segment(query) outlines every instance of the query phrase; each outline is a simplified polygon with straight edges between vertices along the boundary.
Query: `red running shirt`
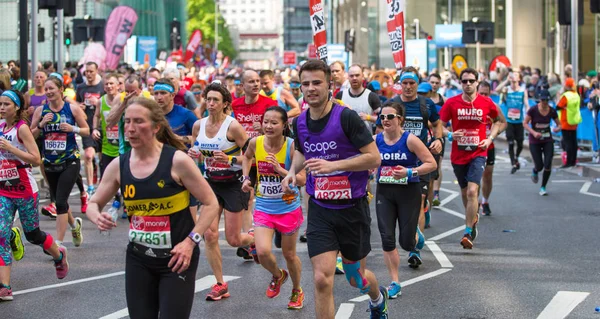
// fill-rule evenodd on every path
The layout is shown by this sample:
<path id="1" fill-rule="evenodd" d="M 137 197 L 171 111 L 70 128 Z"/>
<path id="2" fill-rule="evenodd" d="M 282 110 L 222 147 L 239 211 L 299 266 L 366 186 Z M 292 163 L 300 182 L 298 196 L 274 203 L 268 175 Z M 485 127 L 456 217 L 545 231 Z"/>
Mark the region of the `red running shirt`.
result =
<path id="1" fill-rule="evenodd" d="M 470 163 L 477 156 L 487 157 L 487 150 L 481 149 L 477 145 L 486 138 L 486 124 L 489 120 L 488 117 L 494 119 L 499 115 L 495 104 L 490 98 L 478 95 L 472 103 L 464 101 L 461 94 L 448 99 L 440 111 L 440 117 L 443 122 L 452 122 L 453 131 L 464 130 L 465 136 L 458 138 L 453 138 L 452 146 L 451 161 L 453 164 L 464 165 Z"/>
<path id="2" fill-rule="evenodd" d="M 259 95 L 258 100 L 252 104 L 246 104 L 245 97 L 241 97 L 233 101 L 232 108 L 236 119 L 242 126 L 247 133 L 249 138 L 253 138 L 261 135 L 259 131 L 254 130 L 253 125 L 254 122 L 260 122 L 262 126 L 264 112 L 271 106 L 277 106 L 277 102 L 267 97 Z"/>

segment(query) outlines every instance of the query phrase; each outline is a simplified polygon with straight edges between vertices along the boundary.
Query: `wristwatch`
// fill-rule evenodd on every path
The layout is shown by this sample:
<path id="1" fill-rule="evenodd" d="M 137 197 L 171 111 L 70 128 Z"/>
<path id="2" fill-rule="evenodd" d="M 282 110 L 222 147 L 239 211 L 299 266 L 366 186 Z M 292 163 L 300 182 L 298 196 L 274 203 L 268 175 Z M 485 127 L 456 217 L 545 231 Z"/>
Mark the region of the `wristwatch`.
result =
<path id="1" fill-rule="evenodd" d="M 194 243 L 198 245 L 202 240 L 202 236 L 199 234 L 194 232 L 190 232 L 190 234 L 188 236 Z"/>
<path id="2" fill-rule="evenodd" d="M 237 158 L 238 157 L 234 156 L 231 158 L 231 165 L 235 165 L 237 162 Z"/>
<path id="3" fill-rule="evenodd" d="M 246 180 L 250 180 L 250 176 L 242 176 L 242 183 L 246 181 Z"/>

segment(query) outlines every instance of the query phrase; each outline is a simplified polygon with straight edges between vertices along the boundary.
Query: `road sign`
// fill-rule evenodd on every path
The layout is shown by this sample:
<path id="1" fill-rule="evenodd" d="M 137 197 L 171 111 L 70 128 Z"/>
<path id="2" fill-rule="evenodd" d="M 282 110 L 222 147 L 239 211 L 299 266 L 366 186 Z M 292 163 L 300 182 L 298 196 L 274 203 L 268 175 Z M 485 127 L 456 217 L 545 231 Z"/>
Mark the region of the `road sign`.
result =
<path id="1" fill-rule="evenodd" d="M 295 51 L 284 51 L 283 56 L 283 64 L 286 65 L 293 65 L 297 64 L 297 55 Z"/>

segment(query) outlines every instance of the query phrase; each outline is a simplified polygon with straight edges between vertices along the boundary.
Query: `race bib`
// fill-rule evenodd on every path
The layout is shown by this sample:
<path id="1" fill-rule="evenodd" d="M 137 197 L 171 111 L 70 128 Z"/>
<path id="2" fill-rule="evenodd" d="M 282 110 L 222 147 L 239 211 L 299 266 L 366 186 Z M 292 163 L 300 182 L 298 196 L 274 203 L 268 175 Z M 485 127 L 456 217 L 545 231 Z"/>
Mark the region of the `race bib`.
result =
<path id="1" fill-rule="evenodd" d="M 418 138 L 419 136 L 420 138 L 423 127 L 423 118 L 421 117 L 406 117 L 406 120 L 404 124 L 404 129 L 417 136 Z"/>
<path id="2" fill-rule="evenodd" d="M 315 195 L 316 199 L 323 200 L 333 200 L 352 199 L 351 186 L 349 180 L 347 176 L 329 176 L 327 177 L 317 177 L 315 181 Z"/>
<path id="3" fill-rule="evenodd" d="M 138 244 L 149 248 L 160 249 L 168 249 L 172 248 L 170 221 L 169 216 L 139 216 L 133 215 L 130 223 L 129 238 L 130 242 Z"/>
<path id="4" fill-rule="evenodd" d="M 118 145 L 119 141 L 119 131 L 118 126 L 114 126 L 106 129 L 106 135 L 107 139 L 110 144 Z"/>
<path id="5" fill-rule="evenodd" d="M 15 163 L 4 160 L 0 169 L 0 182 L 4 182 L 19 179 L 19 175 L 18 170 Z"/>
<path id="6" fill-rule="evenodd" d="M 261 182 L 260 184 L 259 191 L 263 198 L 281 198 L 284 194 L 281 183 L 279 182 Z"/>
<path id="7" fill-rule="evenodd" d="M 480 141 L 478 130 L 466 130 L 463 136 L 456 138 L 458 147 L 459 150 L 470 151 L 475 151 L 479 145 Z"/>
<path id="8" fill-rule="evenodd" d="M 507 117 L 512 120 L 519 120 L 520 118 L 521 113 L 520 109 L 516 108 L 509 108 L 508 111 Z"/>
<path id="9" fill-rule="evenodd" d="M 395 179 L 393 176 L 393 167 L 389 166 L 382 166 L 381 169 L 379 178 L 378 182 L 384 184 L 395 184 L 406 185 L 408 182 L 408 178 L 406 177 L 399 179 Z"/>
<path id="10" fill-rule="evenodd" d="M 542 134 L 541 135 L 540 139 L 550 138 L 551 136 L 551 134 L 550 127 L 546 127 L 544 128 L 536 128 L 534 129 L 538 132 Z"/>
<path id="11" fill-rule="evenodd" d="M 67 134 L 63 133 L 62 133 L 52 132 L 54 133 L 49 133 L 45 135 L 45 139 L 44 142 L 45 150 L 50 151 L 60 151 L 64 152 L 66 150 L 67 142 Z"/>

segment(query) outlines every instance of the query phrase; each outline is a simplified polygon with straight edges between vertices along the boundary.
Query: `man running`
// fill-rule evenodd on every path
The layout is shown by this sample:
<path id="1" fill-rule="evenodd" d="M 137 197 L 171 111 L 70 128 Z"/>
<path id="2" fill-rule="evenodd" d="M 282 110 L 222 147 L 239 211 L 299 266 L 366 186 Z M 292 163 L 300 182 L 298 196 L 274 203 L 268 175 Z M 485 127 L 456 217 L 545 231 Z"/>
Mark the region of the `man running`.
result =
<path id="1" fill-rule="evenodd" d="M 365 267 L 366 257 L 370 251 L 370 226 L 371 218 L 366 193 L 366 186 L 368 179 L 368 170 L 377 168 L 381 162 L 380 155 L 372 136 L 356 113 L 349 109 L 333 103 L 329 98 L 330 68 L 321 60 L 310 60 L 301 67 L 300 77 L 306 102 L 310 105 L 309 109 L 301 114 L 293 123 L 296 149 L 290 169 L 282 184 L 285 192 L 292 192 L 289 186 L 296 185 L 296 172 L 307 168 L 307 192 L 310 196 L 308 210 L 308 250 L 313 268 L 315 288 L 315 305 L 317 318 L 333 318 L 335 314 L 333 287 L 337 251 L 343 255 L 343 266 L 347 279 L 352 286 L 359 288 L 362 293 L 369 293 L 371 318 L 387 318 L 387 289 L 379 286 L 376 276 Z"/>
<path id="2" fill-rule="evenodd" d="M 297 100 L 290 92 L 286 90 L 281 87 L 275 87 L 274 78 L 274 72 L 270 70 L 264 70 L 259 73 L 261 86 L 261 95 L 263 95 L 270 98 L 278 103 L 278 106 L 282 107 L 287 113 L 289 118 L 294 118 L 300 114 L 300 110 L 299 105 Z"/>
<path id="3" fill-rule="evenodd" d="M 339 92 L 347 90 L 350 86 L 349 82 L 346 78 L 345 69 L 345 65 L 342 61 L 337 61 L 333 62 L 330 66 L 331 72 L 332 85 L 333 83 L 332 92 L 332 96 L 336 96 Z"/>
<path id="4" fill-rule="evenodd" d="M 167 79 L 171 82 L 175 89 L 176 95 L 175 93 L 174 104 L 179 105 L 192 111 L 195 112 L 199 111 L 194 95 L 192 92 L 181 86 L 181 74 L 178 69 L 174 68 L 168 68 L 162 73 L 163 77 Z M 195 114 L 199 117 L 199 114 Z"/>
<path id="5" fill-rule="evenodd" d="M 376 121 L 376 116 L 373 116 L 374 111 L 379 109 L 381 106 L 381 101 L 377 94 L 366 88 L 363 85 L 365 79 L 360 65 L 354 64 L 348 69 L 348 75 L 350 86 L 347 90 L 340 90 L 335 96 L 336 100 L 341 100 L 344 104 L 359 114 L 368 129 L 372 132 L 373 125 Z"/>
<path id="6" fill-rule="evenodd" d="M 452 120 L 453 130 L 448 139 L 453 142 L 452 146 L 451 161 L 455 175 L 461 188 L 463 204 L 465 208 L 466 224 L 465 232 L 460 244 L 466 249 L 472 249 L 474 241 L 477 235 L 478 209 L 478 197 L 481 180 L 485 166 L 487 149 L 501 130 L 501 128 L 506 122 L 502 114 L 490 98 L 478 95 L 476 90 L 478 83 L 478 73 L 475 69 L 467 68 L 461 72 L 460 76 L 463 92 L 462 94 L 448 99 L 441 111 L 440 115 L 443 127 Z M 493 122 L 490 135 L 486 137 L 486 123 L 489 116 Z"/>
<path id="7" fill-rule="evenodd" d="M 101 77 L 98 77 L 98 65 L 91 61 L 86 63 L 84 72 L 87 82 L 79 85 L 76 92 L 76 101 L 83 107 L 85 114 L 87 123 L 90 128 L 99 127 L 95 117 L 96 107 L 100 98 L 105 93 Z M 96 153 L 100 151 L 98 144 L 94 140 L 92 136 L 82 136 L 82 141 L 84 152 L 84 170 L 86 174 L 88 187 L 87 192 L 90 196 L 95 192 L 94 184 L 94 161 Z"/>
<path id="8" fill-rule="evenodd" d="M 431 85 L 433 94 L 430 98 L 434 103 L 439 114 L 440 111 L 444 104 L 446 99 L 443 95 L 438 92 L 441 86 L 441 76 L 437 73 L 432 73 L 429 77 L 429 84 Z M 433 185 L 433 195 L 432 206 L 439 206 L 441 202 L 440 203 L 439 191 L 441 187 L 442 179 L 442 165 L 444 154 L 445 145 L 446 145 L 445 137 L 442 137 L 443 146 L 441 151 L 439 155 L 436 159 L 438 159 L 438 178 L 434 180 Z M 443 134 L 445 135 L 447 132 Z"/>
<path id="9" fill-rule="evenodd" d="M 523 148 L 524 133 L 523 120 L 523 115 L 529 107 L 528 102 L 528 97 L 524 89 L 520 84 L 520 73 L 515 72 L 509 75 L 510 86 L 502 91 L 505 94 L 504 103 L 502 103 L 502 110 L 507 122 L 506 138 L 508 143 L 510 160 L 512 165 L 511 174 L 513 174 L 520 169 L 519 156 Z M 516 142 L 516 154 L 514 148 Z"/>

